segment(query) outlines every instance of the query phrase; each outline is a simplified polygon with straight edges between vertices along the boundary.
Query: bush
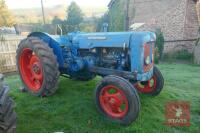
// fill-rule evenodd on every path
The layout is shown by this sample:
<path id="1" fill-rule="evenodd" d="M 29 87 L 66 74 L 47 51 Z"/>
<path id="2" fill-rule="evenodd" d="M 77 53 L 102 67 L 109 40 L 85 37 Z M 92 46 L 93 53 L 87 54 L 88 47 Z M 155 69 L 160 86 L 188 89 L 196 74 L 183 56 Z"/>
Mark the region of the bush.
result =
<path id="1" fill-rule="evenodd" d="M 154 62 L 155 64 L 159 64 L 159 55 L 158 48 L 156 46 L 154 53 Z"/>
<path id="2" fill-rule="evenodd" d="M 159 64 L 159 59 L 160 61 L 163 55 L 164 43 L 164 38 L 163 34 L 160 29 L 157 29 L 156 32 L 156 36 L 155 49 L 154 58 L 154 62 L 155 64 Z"/>
<path id="3" fill-rule="evenodd" d="M 158 51 L 158 54 L 156 54 L 160 57 L 155 57 L 159 59 L 159 60 L 162 59 L 164 47 L 164 37 L 162 31 L 161 33 L 161 29 L 157 29 L 156 31 L 156 35 L 157 39 L 156 37 L 155 47 L 157 48 Z"/>
<path id="4" fill-rule="evenodd" d="M 183 60 L 192 60 L 193 56 L 192 54 L 187 51 L 189 50 L 180 50 L 182 51 L 177 51 L 175 55 L 176 55 L 176 59 Z"/>
<path id="5" fill-rule="evenodd" d="M 188 52 L 188 50 L 184 49 L 183 50 L 173 51 L 174 52 L 165 53 L 163 57 L 164 60 L 173 62 L 174 61 L 178 60 L 191 61 L 193 60 L 193 54 Z"/>

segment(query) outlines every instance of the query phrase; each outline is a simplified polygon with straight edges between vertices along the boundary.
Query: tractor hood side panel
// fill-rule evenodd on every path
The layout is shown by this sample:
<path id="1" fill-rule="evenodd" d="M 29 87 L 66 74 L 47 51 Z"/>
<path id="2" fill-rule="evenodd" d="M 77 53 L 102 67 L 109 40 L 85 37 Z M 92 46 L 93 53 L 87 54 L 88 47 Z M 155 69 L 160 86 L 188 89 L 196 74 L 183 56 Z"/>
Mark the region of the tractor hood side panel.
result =
<path id="1" fill-rule="evenodd" d="M 72 42 L 73 44 L 77 44 L 78 48 L 83 49 L 88 49 L 100 47 L 113 47 L 118 48 L 129 47 L 129 45 L 131 34 L 130 32 L 115 32 L 117 33 L 111 32 L 107 32 L 103 33 L 79 33 L 73 36 L 72 38 Z"/>

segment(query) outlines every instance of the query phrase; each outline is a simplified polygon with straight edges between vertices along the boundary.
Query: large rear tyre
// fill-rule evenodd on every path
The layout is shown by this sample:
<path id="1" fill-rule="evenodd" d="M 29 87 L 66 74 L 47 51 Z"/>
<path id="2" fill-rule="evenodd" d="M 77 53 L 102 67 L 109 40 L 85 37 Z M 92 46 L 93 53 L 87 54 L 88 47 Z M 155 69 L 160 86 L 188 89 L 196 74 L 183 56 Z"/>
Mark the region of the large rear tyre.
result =
<path id="1" fill-rule="evenodd" d="M 18 47 L 17 52 L 17 56 L 16 56 L 18 71 L 20 75 L 22 81 L 26 89 L 34 95 L 39 96 L 48 96 L 54 94 L 57 89 L 57 87 L 59 76 L 58 64 L 55 56 L 52 49 L 44 42 L 38 38 L 34 37 L 29 37 L 23 40 L 22 40 Z"/>
<path id="2" fill-rule="evenodd" d="M 139 97 L 136 90 L 135 89 L 128 81 L 123 78 L 116 76 L 106 76 L 97 86 L 95 92 L 95 100 L 97 108 L 102 115 L 112 121 L 121 124 L 125 125 L 129 125 L 131 122 L 135 121 L 139 114 L 140 108 L 140 102 Z"/>
<path id="3" fill-rule="evenodd" d="M 144 94 L 151 95 L 151 96 L 155 96 L 159 95 L 163 88 L 164 84 L 164 79 L 161 72 L 160 71 L 156 66 L 154 66 L 153 75 L 151 79 L 149 81 L 141 82 L 134 84 L 135 88 L 140 92 Z"/>
<path id="4" fill-rule="evenodd" d="M 14 103 L 13 101 L 8 95 L 9 88 L 6 86 L 1 85 L 0 88 L 0 133 L 15 133 L 16 131 L 16 121 L 17 117 L 15 112 L 14 111 Z M 3 81 L 0 81 L 0 85 L 2 82 Z M 0 79 L 2 78 L 0 74 Z"/>

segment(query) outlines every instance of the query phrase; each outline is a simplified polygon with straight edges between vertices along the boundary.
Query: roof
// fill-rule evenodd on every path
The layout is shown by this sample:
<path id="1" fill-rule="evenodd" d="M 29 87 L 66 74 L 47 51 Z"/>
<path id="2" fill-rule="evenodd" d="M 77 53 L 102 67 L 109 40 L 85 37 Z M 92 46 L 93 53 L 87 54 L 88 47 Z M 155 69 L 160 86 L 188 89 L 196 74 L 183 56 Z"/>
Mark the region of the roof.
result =
<path id="1" fill-rule="evenodd" d="M 131 25 L 130 28 L 131 30 L 135 30 L 143 26 L 144 25 L 146 24 L 144 23 L 135 23 Z"/>
<path id="2" fill-rule="evenodd" d="M 108 5 L 108 6 L 110 9 L 116 0 L 111 0 Z"/>

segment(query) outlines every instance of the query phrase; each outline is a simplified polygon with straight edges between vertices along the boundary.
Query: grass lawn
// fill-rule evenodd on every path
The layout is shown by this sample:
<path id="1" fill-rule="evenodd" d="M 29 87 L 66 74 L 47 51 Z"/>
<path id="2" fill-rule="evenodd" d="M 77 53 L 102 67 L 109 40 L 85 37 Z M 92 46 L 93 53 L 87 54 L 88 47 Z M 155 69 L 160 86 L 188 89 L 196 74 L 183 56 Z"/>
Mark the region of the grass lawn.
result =
<path id="1" fill-rule="evenodd" d="M 52 133 L 58 131 L 62 131 L 66 133 L 87 133 L 85 132 L 94 133 L 112 133 L 123 132 L 154 133 L 182 133 L 187 132 L 196 133 L 200 133 L 200 66 L 177 64 L 162 64 L 158 66 L 163 74 L 165 79 L 165 84 L 164 89 L 158 97 L 151 97 L 140 94 L 141 104 L 141 111 L 137 120 L 129 126 L 126 127 L 115 124 L 103 119 L 96 109 L 93 98 L 93 92 L 96 85 L 100 78 L 98 77 L 91 81 L 87 82 L 75 81 L 63 78 L 60 78 L 59 88 L 55 95 L 47 98 L 40 98 L 32 96 L 27 93 L 21 93 L 18 88 L 22 85 L 18 75 L 7 77 L 6 81 L 10 86 L 11 89 L 10 94 L 16 103 L 16 110 L 18 117 L 17 133 Z M 191 127 L 171 127 L 164 125 L 165 119 L 165 106 L 168 101 L 180 100 L 189 101 L 191 108 Z"/>

